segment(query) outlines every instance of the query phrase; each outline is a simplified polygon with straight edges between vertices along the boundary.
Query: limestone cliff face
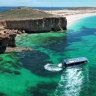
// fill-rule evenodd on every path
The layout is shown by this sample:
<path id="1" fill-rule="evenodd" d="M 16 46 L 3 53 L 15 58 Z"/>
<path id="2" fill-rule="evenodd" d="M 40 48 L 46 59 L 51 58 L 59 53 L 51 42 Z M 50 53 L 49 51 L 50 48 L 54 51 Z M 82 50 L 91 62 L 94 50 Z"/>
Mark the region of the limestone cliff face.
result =
<path id="1" fill-rule="evenodd" d="M 6 47 L 10 46 L 11 47 L 15 47 L 16 45 L 15 44 L 15 40 L 16 34 L 14 33 L 0 33 L 0 53 L 4 53 L 6 49 Z"/>
<path id="2" fill-rule="evenodd" d="M 66 29 L 67 23 L 67 21 L 65 17 L 50 17 L 46 18 L 34 19 L 18 20 L 10 20 L 0 21 L 0 28 L 3 29 L 11 29 L 22 30 L 26 30 L 24 31 L 34 33 L 37 32 L 35 33 L 46 32 L 55 31 L 66 30 L 67 28 Z"/>
<path id="3" fill-rule="evenodd" d="M 57 32 L 56 31 L 64 30 L 68 29 L 66 28 L 67 24 L 67 21 L 65 17 L 50 17 L 46 18 L 34 19 L 18 20 L 6 20 L 0 21 L 0 53 L 4 53 L 5 52 L 7 47 L 13 47 L 17 46 L 15 44 L 15 40 L 16 34 L 25 33 L 25 32 L 28 33 L 35 33 L 48 32 L 53 31 Z"/>

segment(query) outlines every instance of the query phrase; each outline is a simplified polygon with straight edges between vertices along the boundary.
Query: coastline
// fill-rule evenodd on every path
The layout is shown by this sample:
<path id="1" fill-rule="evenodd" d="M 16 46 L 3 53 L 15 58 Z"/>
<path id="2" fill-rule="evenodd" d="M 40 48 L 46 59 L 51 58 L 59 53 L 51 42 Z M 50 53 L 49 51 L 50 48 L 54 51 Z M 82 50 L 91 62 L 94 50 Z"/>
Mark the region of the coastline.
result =
<path id="1" fill-rule="evenodd" d="M 77 21 L 84 18 L 92 16 L 96 16 L 96 13 L 88 13 L 86 14 L 82 14 L 74 15 L 66 16 L 67 20 L 67 24 L 69 25 L 67 25 L 68 27 L 75 23 Z"/>
<path id="2" fill-rule="evenodd" d="M 82 8 L 84 7 L 80 8 L 81 7 L 77 8 L 72 8 L 56 10 L 47 10 L 43 11 L 35 9 L 24 7 L 20 7 L 22 8 L 18 8 L 7 11 L 5 11 L 5 13 L 0 12 L 1 18 L 0 24 L 1 32 L 1 43 L 2 45 L 0 47 L 1 49 L 0 50 L 4 50 L 1 52 L 5 52 L 6 48 L 6 47 L 14 47 L 15 49 L 16 45 L 15 42 L 15 38 L 18 33 L 22 34 L 23 33 L 34 33 L 49 32 L 53 31 L 54 32 L 62 30 L 66 30 L 67 28 L 68 27 L 69 27 L 75 23 L 80 19 L 85 18 L 91 16 L 95 16 L 96 14 L 96 8 Z M 25 19 L 24 15 L 23 17 L 23 12 L 28 12 L 28 16 L 26 16 L 26 18 L 28 17 L 30 12 L 31 12 L 30 16 L 34 16 L 31 18 L 37 17 L 34 19 Z M 18 15 L 19 14 L 12 14 L 13 18 L 12 18 L 8 20 L 5 19 L 7 18 L 8 19 L 11 15 L 9 14 L 10 12 L 10 11 L 14 13 L 15 12 L 20 12 L 19 16 L 20 15 L 21 16 L 19 19 Z M 26 48 L 24 49 L 21 50 L 29 50 L 27 51 L 31 50 Z M 7 12 L 9 15 L 8 18 L 6 16 Z M 39 15 L 43 17 L 38 19 L 38 18 Z M 8 49 L 12 50 L 12 52 L 15 50 L 8 48 L 7 49 L 10 50 Z M 17 18 L 18 16 L 18 19 L 15 20 L 14 18 Z M 17 47 L 15 51 L 17 50 L 18 52 L 18 48 Z M 20 33 L 19 31 L 20 29 Z M 29 10 L 31 11 L 28 11 Z M 14 30 L 15 29 L 17 30 Z"/>
<path id="3" fill-rule="evenodd" d="M 21 48 L 21 50 L 18 49 L 20 48 L 16 48 L 16 39 L 15 39 L 17 35 L 17 34 L 28 33 L 28 34 L 33 33 L 42 33 L 47 32 L 45 33 L 53 31 L 54 32 L 63 30 L 67 30 L 67 21 L 65 17 L 61 16 L 54 15 L 46 13 L 45 12 L 40 10 L 27 7 L 19 7 L 21 8 L 11 9 L 6 11 L 0 12 L 0 54 L 6 52 L 4 51 L 11 52 L 23 51 L 32 50 L 29 48 Z M 7 47 L 12 47 L 10 48 Z M 14 46 L 14 50 L 13 48 Z"/>
<path id="4" fill-rule="evenodd" d="M 86 8 L 80 7 L 82 8 L 77 7 L 79 8 L 72 8 L 57 10 L 47 10 L 43 11 L 54 15 L 62 16 L 67 18 L 67 25 L 68 27 L 80 19 L 92 16 L 95 16 L 96 14 L 96 8 L 92 8 L 88 7 L 90 8 Z"/>

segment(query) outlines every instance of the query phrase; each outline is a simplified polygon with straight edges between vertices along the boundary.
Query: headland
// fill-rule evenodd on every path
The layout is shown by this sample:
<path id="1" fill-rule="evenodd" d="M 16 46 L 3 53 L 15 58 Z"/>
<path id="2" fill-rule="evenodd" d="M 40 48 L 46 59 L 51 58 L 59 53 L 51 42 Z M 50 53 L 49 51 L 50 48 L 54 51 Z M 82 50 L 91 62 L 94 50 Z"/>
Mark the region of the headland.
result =
<path id="1" fill-rule="evenodd" d="M 54 32 L 64 30 L 68 29 L 67 28 L 67 21 L 65 17 L 61 16 L 53 15 L 40 10 L 26 7 L 19 7 L 21 8 L 11 9 L 6 11 L 0 12 L 0 53 L 2 53 L 6 52 L 6 51 L 6 50 L 7 49 L 11 50 L 10 49 L 11 48 L 6 48 L 8 47 L 14 48 L 18 51 L 19 48 L 16 48 L 16 43 L 15 45 L 16 41 L 15 43 L 15 38 L 17 34 L 28 33 L 37 33 L 50 32 Z M 29 48 L 23 48 L 22 50 L 24 49 L 26 51 L 31 49 Z M 11 49 L 12 51 L 13 52 L 14 50 L 12 49 Z M 7 51 L 8 52 L 10 52 L 12 52 L 11 51 Z"/>

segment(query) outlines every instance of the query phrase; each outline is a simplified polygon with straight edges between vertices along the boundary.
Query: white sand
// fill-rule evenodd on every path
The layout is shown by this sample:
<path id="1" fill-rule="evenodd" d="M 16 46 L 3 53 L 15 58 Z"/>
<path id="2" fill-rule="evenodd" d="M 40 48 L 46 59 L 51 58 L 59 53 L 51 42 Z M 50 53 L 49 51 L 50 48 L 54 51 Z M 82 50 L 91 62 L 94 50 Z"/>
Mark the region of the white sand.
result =
<path id="1" fill-rule="evenodd" d="M 96 14 L 96 13 L 85 13 L 87 14 L 82 14 L 74 15 L 66 16 L 68 25 L 66 26 L 69 26 L 74 23 L 78 20 L 83 18 L 91 16 L 95 16 Z"/>
<path id="2" fill-rule="evenodd" d="M 67 18 L 67 21 L 68 25 L 66 26 L 69 26 L 74 23 L 78 20 L 83 18 L 91 16 L 95 16 L 96 14 L 96 9 L 92 8 L 94 9 L 92 9 L 88 8 L 90 9 L 85 9 L 73 10 L 73 9 L 71 10 L 67 9 L 59 10 L 49 10 L 48 12 L 48 10 L 44 12 L 50 13 L 56 15 L 63 16 Z"/>

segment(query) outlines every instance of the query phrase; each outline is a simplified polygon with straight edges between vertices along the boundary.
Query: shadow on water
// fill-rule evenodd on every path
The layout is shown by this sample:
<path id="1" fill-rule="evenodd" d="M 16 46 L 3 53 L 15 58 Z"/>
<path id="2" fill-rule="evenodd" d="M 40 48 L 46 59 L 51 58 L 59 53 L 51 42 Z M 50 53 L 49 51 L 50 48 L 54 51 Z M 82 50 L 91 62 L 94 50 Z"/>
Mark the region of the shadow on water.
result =
<path id="1" fill-rule="evenodd" d="M 53 73 L 44 69 L 44 65 L 46 65 L 48 63 L 54 63 L 47 60 L 51 58 L 46 54 L 42 52 L 38 51 L 34 50 L 36 51 L 26 52 L 24 52 L 24 56 L 25 55 L 23 59 L 21 57 L 20 62 L 22 62 L 23 66 L 21 66 L 29 70 L 33 73 L 40 76 L 47 77 L 53 77 L 58 75 L 62 73 L 60 72 L 53 72 Z"/>
<path id="2" fill-rule="evenodd" d="M 30 95 L 31 96 L 49 96 L 50 92 L 52 94 L 52 91 L 53 93 L 57 85 L 57 83 L 53 82 L 48 83 L 42 82 L 41 82 L 35 87 L 30 87 L 30 88 L 26 90 Z M 51 96 L 52 96 L 53 95 L 51 95 Z"/>

